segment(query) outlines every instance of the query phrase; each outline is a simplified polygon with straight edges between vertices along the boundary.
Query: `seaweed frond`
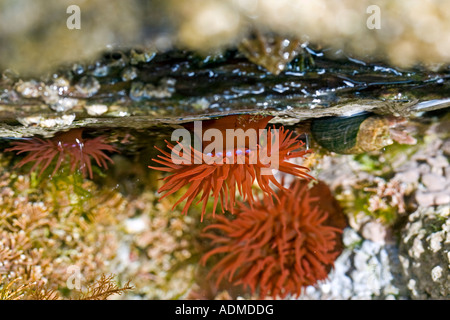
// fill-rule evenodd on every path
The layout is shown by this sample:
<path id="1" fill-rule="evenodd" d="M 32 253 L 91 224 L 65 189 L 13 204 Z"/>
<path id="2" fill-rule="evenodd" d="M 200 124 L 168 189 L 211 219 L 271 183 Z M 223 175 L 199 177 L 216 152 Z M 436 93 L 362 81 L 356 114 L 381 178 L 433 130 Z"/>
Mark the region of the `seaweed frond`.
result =
<path id="1" fill-rule="evenodd" d="M 34 288 L 28 290 L 28 293 L 26 297 L 29 300 L 61 300 L 61 298 L 60 294 L 57 290 L 53 289 L 46 288 L 43 284 L 39 284 Z"/>
<path id="2" fill-rule="evenodd" d="M 1 278 L 0 279 L 0 300 L 19 300 L 23 298 L 26 293 L 27 290 L 30 285 L 28 284 L 21 284 L 16 288 L 15 282 L 20 282 L 18 277 L 10 282 L 6 283 L 6 279 L 3 277 Z"/>
<path id="3" fill-rule="evenodd" d="M 109 297 L 116 294 L 120 295 L 125 291 L 133 289 L 129 281 L 121 288 L 113 281 L 114 275 L 106 276 L 104 273 L 99 279 L 88 287 L 85 292 L 81 293 L 79 297 L 76 298 L 79 300 L 105 300 Z"/>

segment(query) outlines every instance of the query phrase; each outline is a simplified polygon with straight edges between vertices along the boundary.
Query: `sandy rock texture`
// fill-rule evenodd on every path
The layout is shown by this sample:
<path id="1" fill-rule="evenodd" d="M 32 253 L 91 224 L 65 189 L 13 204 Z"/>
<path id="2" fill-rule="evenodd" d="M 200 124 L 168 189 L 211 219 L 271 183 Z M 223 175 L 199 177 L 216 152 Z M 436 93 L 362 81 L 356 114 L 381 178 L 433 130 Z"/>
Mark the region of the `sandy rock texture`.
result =
<path id="1" fill-rule="evenodd" d="M 74 0 L 69 3 L 55 0 L 1 0 L 0 5 L 0 67 L 13 69 L 22 74 L 41 73 L 56 65 L 72 61 L 89 59 L 108 48 L 136 46 L 155 46 L 163 49 L 173 45 L 200 51 L 210 51 L 235 45 L 256 29 L 280 34 L 300 39 L 304 43 L 315 43 L 340 49 L 359 57 L 371 55 L 398 66 L 410 66 L 417 63 L 424 63 L 433 69 L 450 61 L 450 15 L 450 3 L 441 1 L 400 0 L 395 2 L 384 0 L 349 0 L 334 2 L 319 0 L 313 2 L 306 0 L 250 0 L 240 1 L 230 0 L 192 1 L 176 0 L 164 1 Z M 67 9 L 71 5 L 79 6 L 81 14 L 80 29 L 69 29 L 66 22 L 71 22 L 72 11 Z"/>

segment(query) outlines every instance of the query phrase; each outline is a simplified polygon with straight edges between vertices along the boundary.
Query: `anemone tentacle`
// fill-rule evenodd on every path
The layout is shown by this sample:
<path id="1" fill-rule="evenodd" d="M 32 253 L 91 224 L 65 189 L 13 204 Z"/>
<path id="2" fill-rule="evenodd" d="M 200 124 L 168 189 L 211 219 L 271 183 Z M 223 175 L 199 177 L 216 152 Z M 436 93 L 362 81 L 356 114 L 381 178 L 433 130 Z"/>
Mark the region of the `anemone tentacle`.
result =
<path id="1" fill-rule="evenodd" d="M 164 185 L 158 189 L 158 193 L 164 193 L 163 198 L 175 193 L 183 187 L 188 185 L 188 191 L 175 203 L 174 208 L 184 200 L 187 200 L 181 212 L 185 215 L 196 197 L 200 196 L 198 203 L 203 202 L 201 220 L 203 220 L 209 195 L 214 198 L 213 217 L 220 198 L 223 214 L 226 210 L 234 212 L 236 190 L 251 206 L 255 200 L 252 188 L 255 180 L 264 193 L 277 197 L 276 193 L 271 186 L 271 183 L 281 189 L 285 189 L 275 178 L 271 169 L 275 168 L 282 172 L 290 174 L 300 178 L 309 180 L 314 178 L 308 174 L 309 168 L 289 162 L 290 159 L 302 157 L 313 151 L 304 149 L 304 143 L 282 126 L 280 129 L 271 128 L 267 130 L 267 136 L 266 143 L 262 145 L 258 144 L 251 149 L 242 150 L 238 148 L 233 150 L 223 150 L 222 154 L 226 156 L 206 154 L 195 149 L 191 146 L 186 146 L 178 142 L 179 150 L 174 151 L 175 146 L 166 141 L 170 153 L 154 147 L 162 153 L 152 160 L 162 166 L 149 166 L 149 168 L 171 173 L 163 179 Z M 172 152 L 179 151 L 177 164 L 172 158 Z M 276 167 L 270 161 L 276 155 Z M 278 145 L 272 141 L 279 141 Z"/>

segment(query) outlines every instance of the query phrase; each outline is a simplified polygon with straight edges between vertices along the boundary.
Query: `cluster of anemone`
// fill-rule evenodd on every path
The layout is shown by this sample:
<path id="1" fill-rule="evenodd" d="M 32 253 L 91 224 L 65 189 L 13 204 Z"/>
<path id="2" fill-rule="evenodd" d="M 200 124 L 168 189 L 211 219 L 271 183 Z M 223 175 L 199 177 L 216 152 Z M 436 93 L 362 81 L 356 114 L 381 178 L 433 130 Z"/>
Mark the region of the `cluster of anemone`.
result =
<path id="1" fill-rule="evenodd" d="M 201 221 L 206 213 L 208 201 L 212 198 L 214 203 L 212 213 L 213 217 L 220 200 L 222 211 L 233 215 L 218 215 L 216 221 L 204 229 L 203 236 L 211 241 L 212 248 L 203 255 L 201 262 L 205 265 L 210 260 L 216 260 L 207 277 L 214 278 L 217 287 L 225 280 L 234 285 L 250 289 L 252 294 L 258 293 L 261 299 L 268 296 L 285 298 L 288 294 L 299 295 L 302 288 L 326 278 L 336 258 L 342 250 L 341 233 L 346 224 L 345 217 L 325 184 L 319 182 L 310 188 L 310 180 L 315 179 L 308 174 L 309 169 L 292 161 L 304 157 L 311 152 L 294 132 L 283 128 L 267 127 L 271 116 L 234 115 L 204 122 L 200 133 L 194 130 L 194 134 L 201 134 L 201 149 L 178 142 L 174 144 L 167 142 L 168 151 L 157 148 L 161 154 L 153 161 L 161 166 L 151 168 L 168 173 L 158 191 L 163 194 L 162 198 L 175 194 L 185 188 L 185 193 L 175 202 L 174 207 L 186 201 L 181 213 L 186 214 L 192 205 L 202 203 Z M 75 129 L 59 133 L 49 140 L 35 137 L 13 142 L 12 147 L 5 150 L 27 155 L 16 164 L 17 168 L 33 162 L 31 171 L 39 170 L 40 176 L 53 164 L 52 177 L 68 161 L 71 174 L 78 169 L 85 176 L 93 177 L 92 160 L 99 166 L 107 169 L 109 163 L 114 163 L 107 153 L 119 152 L 116 148 L 108 144 L 104 136 L 88 139 L 82 137 L 83 129 Z M 225 140 L 218 143 L 204 138 L 208 129 L 217 129 L 220 135 L 227 137 L 227 130 L 237 130 L 241 135 L 251 129 L 258 133 L 254 140 L 246 136 L 247 140 L 234 135 L 231 141 Z M 275 168 L 282 176 L 291 175 L 295 178 L 289 187 L 285 187 L 284 180 L 278 181 L 273 173 Z M 254 195 L 254 184 L 258 185 L 263 194 Z M 185 128 L 192 131 L 192 124 L 186 124 Z M 237 200 L 237 193 L 242 197 L 242 201 Z"/>
<path id="2" fill-rule="evenodd" d="M 183 188 L 188 188 L 173 206 L 186 201 L 181 213 L 186 214 L 192 205 L 202 203 L 202 220 L 206 212 L 208 200 L 212 198 L 214 202 L 212 213 L 213 217 L 220 199 L 223 214 L 230 211 L 233 215 L 219 215 L 213 224 L 206 227 L 202 236 L 211 240 L 212 249 L 201 258 L 204 266 L 210 259 L 216 261 L 209 274 L 209 278 L 215 278 L 217 288 L 225 280 L 237 286 L 241 285 L 263 298 L 268 296 L 285 298 L 288 294 L 299 295 L 303 287 L 310 285 L 326 278 L 342 248 L 341 233 L 346 224 L 346 219 L 327 186 L 320 181 L 310 188 L 309 183 L 313 178 L 308 174 L 309 168 L 293 163 L 293 159 L 305 157 L 311 150 L 305 149 L 305 144 L 292 132 L 282 127 L 276 130 L 273 126 L 258 137 L 257 143 L 251 144 L 247 142 L 235 145 L 235 141 L 226 141 L 219 145 L 219 149 L 208 153 L 208 141 L 202 140 L 207 145 L 201 149 L 180 143 L 174 145 L 166 141 L 169 152 L 158 148 L 161 153 L 154 161 L 162 166 L 152 168 L 169 173 L 158 191 L 165 197 L 176 193 Z M 240 130 L 256 129 L 260 130 L 266 127 L 271 117 L 255 117 L 250 115 L 226 116 L 220 119 L 204 121 L 201 140 L 206 130 L 214 128 L 224 135 L 227 129 Z M 277 181 L 272 170 L 277 169 L 282 176 L 291 175 L 295 177 L 292 184 L 286 188 L 283 181 Z M 252 187 L 256 182 L 262 192 L 262 197 L 254 196 Z M 237 192 L 244 201 L 236 201 Z M 276 167 L 266 158 L 275 159 Z M 174 151 L 180 158 L 174 162 Z M 184 126 L 192 131 L 192 125 Z"/>
<path id="3" fill-rule="evenodd" d="M 17 163 L 15 167 L 21 167 L 29 163 L 34 163 L 30 171 L 38 170 L 41 176 L 50 165 L 55 165 L 51 175 L 52 177 L 59 170 L 64 162 L 70 163 L 70 172 L 74 173 L 78 168 L 85 177 L 88 173 L 92 180 L 93 174 L 91 160 L 93 157 L 97 165 L 106 169 L 108 168 L 108 162 L 113 163 L 112 159 L 104 152 L 118 152 L 116 148 L 106 143 L 104 136 L 100 136 L 90 139 L 84 139 L 82 136 L 83 129 L 73 129 L 66 132 L 61 132 L 49 139 L 42 139 L 37 137 L 27 138 L 12 143 L 13 147 L 4 150 L 14 152 L 18 155 L 24 153 L 28 154 Z"/>

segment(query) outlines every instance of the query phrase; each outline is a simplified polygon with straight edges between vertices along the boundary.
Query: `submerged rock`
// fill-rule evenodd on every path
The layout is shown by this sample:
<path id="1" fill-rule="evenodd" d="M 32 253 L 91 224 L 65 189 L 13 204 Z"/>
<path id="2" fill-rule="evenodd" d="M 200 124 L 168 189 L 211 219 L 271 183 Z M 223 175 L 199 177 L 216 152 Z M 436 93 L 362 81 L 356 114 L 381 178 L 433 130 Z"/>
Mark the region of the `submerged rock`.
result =
<path id="1" fill-rule="evenodd" d="M 412 298 L 415 299 L 450 299 L 450 273 L 449 269 L 450 259 L 450 209 L 449 205 L 444 205 L 436 208 L 432 207 L 419 209 L 408 217 L 408 222 L 403 230 L 400 245 L 401 261 L 405 278 L 408 279 L 407 285 Z"/>
<path id="2" fill-rule="evenodd" d="M 335 261 L 335 267 L 331 272 L 328 279 L 315 286 L 307 287 L 300 299 L 369 299 L 397 299 L 406 297 L 404 288 L 399 270 L 400 265 L 397 256 L 397 250 L 395 246 L 382 244 L 361 238 L 353 229 L 347 228 L 344 233 L 343 240 L 347 247 L 339 258 Z"/>

